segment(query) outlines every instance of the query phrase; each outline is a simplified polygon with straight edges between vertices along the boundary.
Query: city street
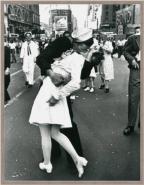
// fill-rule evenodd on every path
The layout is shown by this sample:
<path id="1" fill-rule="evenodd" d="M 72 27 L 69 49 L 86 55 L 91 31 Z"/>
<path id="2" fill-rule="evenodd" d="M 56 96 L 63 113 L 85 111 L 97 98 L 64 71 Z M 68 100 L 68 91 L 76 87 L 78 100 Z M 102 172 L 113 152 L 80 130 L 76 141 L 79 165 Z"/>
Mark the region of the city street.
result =
<path id="1" fill-rule="evenodd" d="M 12 99 L 4 108 L 4 121 L 3 125 L 4 131 L 4 158 L 3 162 L 5 166 L 4 176 L 6 180 L 14 181 L 21 180 L 57 181 L 108 181 L 112 180 L 119 181 L 140 181 L 140 131 L 136 125 L 136 130 L 131 136 L 123 136 L 123 130 L 127 124 L 128 86 L 128 78 L 129 70 L 126 62 L 123 57 L 120 59 L 114 58 L 115 79 L 110 84 L 110 93 L 106 93 L 102 90 L 98 89 L 100 82 L 99 75 L 95 81 L 95 93 L 84 92 L 82 89 L 75 93 L 76 98 L 73 102 L 74 119 L 77 124 L 79 131 L 84 154 L 88 161 L 88 165 L 85 169 L 84 175 L 82 179 L 78 179 L 77 170 L 73 165 L 69 166 L 65 153 L 61 147 L 61 155 L 52 161 L 53 165 L 53 173 L 49 174 L 39 169 L 38 165 L 42 160 L 42 155 L 39 129 L 35 126 L 31 126 L 28 122 L 31 109 L 34 99 L 38 91 L 38 82 L 39 70 L 36 66 L 35 77 L 35 85 L 31 88 L 27 89 L 24 84 L 25 82 L 23 73 L 21 69 L 22 64 L 20 62 L 11 64 L 11 82 L 8 90 Z"/>

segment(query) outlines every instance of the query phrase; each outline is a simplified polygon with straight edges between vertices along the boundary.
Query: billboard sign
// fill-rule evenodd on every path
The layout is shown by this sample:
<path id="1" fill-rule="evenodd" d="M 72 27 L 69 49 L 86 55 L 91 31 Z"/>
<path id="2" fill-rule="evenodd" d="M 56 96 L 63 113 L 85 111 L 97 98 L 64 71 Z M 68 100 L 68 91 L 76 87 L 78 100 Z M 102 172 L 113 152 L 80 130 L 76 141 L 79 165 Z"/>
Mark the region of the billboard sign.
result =
<path id="1" fill-rule="evenodd" d="M 122 24 L 133 24 L 134 18 L 133 16 L 134 12 L 133 14 L 134 8 L 133 4 L 132 6 L 128 7 L 127 7 L 124 9 L 117 11 L 116 15 L 116 19 L 117 25 Z"/>
<path id="2" fill-rule="evenodd" d="M 53 26 L 56 31 L 65 30 L 69 29 L 68 28 L 68 23 L 67 16 L 55 16 L 54 19 L 54 25 Z"/>

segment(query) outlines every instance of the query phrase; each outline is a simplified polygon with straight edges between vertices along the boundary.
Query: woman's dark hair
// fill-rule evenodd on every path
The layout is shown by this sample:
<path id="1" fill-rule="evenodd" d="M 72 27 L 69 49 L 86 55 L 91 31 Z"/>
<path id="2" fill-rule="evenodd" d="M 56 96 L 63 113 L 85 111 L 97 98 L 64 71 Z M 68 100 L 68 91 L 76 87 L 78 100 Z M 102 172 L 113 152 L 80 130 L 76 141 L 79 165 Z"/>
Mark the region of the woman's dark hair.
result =
<path id="1" fill-rule="evenodd" d="M 60 37 L 56 39 L 53 42 L 47 46 L 43 52 L 42 50 L 42 52 L 37 58 L 36 62 L 39 67 L 40 67 L 42 75 L 43 74 L 44 74 L 47 69 L 49 69 L 54 60 L 54 58 L 56 58 L 60 57 L 62 53 L 72 48 L 72 44 L 68 38 L 64 37 Z"/>
<path id="2" fill-rule="evenodd" d="M 52 57 L 55 58 L 60 57 L 62 53 L 72 48 L 72 44 L 68 38 L 64 37 L 60 37 L 58 38 L 52 42 L 50 48 L 47 49 L 50 50 L 51 50 Z"/>
<path id="3" fill-rule="evenodd" d="M 64 38 L 66 34 L 69 34 L 70 37 L 71 35 L 69 31 L 65 31 L 63 34 L 63 36 Z"/>

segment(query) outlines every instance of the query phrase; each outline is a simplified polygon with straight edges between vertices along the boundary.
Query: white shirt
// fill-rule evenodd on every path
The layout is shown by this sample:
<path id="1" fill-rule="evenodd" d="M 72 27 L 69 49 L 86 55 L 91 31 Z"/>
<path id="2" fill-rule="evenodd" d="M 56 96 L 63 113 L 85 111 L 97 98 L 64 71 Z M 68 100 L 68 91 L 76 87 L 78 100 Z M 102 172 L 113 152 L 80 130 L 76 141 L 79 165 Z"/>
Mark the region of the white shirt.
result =
<path id="1" fill-rule="evenodd" d="M 123 38 L 122 42 L 123 47 L 127 41 L 128 40 L 124 39 Z"/>
<path id="2" fill-rule="evenodd" d="M 59 64 L 54 63 L 53 65 L 57 65 L 61 66 L 62 69 L 62 66 L 65 70 L 71 74 L 71 78 L 70 82 L 69 82 L 59 90 L 53 95 L 56 99 L 62 99 L 60 98 L 65 97 L 69 95 L 73 92 L 79 89 L 80 88 L 81 78 L 80 80 L 81 72 L 85 59 L 83 56 L 75 52 L 73 53 L 60 61 L 59 60 Z"/>
<path id="3" fill-rule="evenodd" d="M 99 44 L 98 40 L 95 38 L 94 39 L 93 37 L 94 45 L 98 46 Z"/>
<path id="4" fill-rule="evenodd" d="M 39 55 L 39 51 L 38 46 L 35 42 L 31 41 L 30 40 L 29 46 L 31 51 L 31 55 L 28 55 L 27 46 L 28 46 L 28 42 L 26 40 L 22 45 L 21 51 L 20 54 L 20 58 L 26 58 L 30 56 L 34 58 L 35 58 Z"/>
<path id="5" fill-rule="evenodd" d="M 10 49 L 15 49 L 16 45 L 16 43 L 9 43 Z"/>
<path id="6" fill-rule="evenodd" d="M 117 42 L 117 46 L 122 46 L 123 44 L 121 40 L 118 40 Z"/>

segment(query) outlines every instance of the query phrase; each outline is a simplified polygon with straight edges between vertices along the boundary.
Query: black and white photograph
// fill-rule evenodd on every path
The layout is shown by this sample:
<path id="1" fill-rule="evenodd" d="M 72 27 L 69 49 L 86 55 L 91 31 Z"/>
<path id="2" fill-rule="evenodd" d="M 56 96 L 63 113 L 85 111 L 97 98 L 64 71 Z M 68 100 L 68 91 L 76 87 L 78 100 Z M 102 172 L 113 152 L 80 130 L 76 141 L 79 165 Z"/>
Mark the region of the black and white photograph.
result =
<path id="1" fill-rule="evenodd" d="M 21 181 L 40 182 L 94 182 L 106 181 L 111 182 L 141 182 L 141 128 L 140 83 L 141 43 L 142 13 L 142 4 L 135 2 L 108 3 L 97 2 L 69 3 L 36 2 L 12 1 L 10 2 L 3 2 L 2 23 L 2 30 L 3 43 L 1 43 L 3 49 L 1 62 L 4 66 L 3 71 L 3 100 L 2 147 L 3 153 L 2 158 L 3 182 L 17 182 Z"/>

